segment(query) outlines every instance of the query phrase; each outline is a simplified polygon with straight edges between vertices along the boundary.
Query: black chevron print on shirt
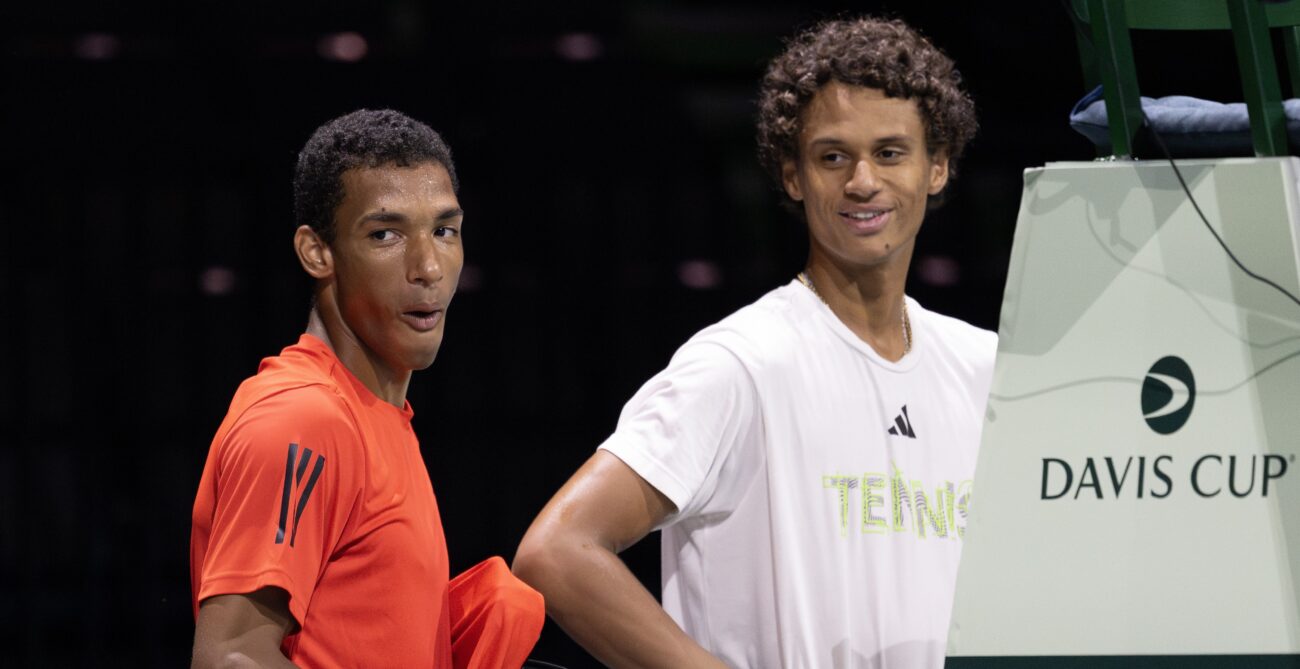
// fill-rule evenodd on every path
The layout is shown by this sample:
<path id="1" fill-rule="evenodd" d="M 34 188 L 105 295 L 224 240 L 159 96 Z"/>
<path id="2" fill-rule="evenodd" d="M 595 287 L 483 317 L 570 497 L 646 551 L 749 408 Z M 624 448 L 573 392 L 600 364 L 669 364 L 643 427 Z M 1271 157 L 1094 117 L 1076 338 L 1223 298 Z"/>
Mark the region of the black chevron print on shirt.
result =
<path id="1" fill-rule="evenodd" d="M 284 543 L 286 527 L 292 492 L 298 489 L 314 455 L 310 448 L 304 448 L 299 459 L 299 444 L 289 443 L 277 530 L 275 541 L 276 545 Z M 316 454 L 315 465 L 305 487 L 301 492 L 293 516 L 288 545 L 293 548 L 296 537 L 298 523 L 309 500 L 325 464 L 324 455 Z"/>

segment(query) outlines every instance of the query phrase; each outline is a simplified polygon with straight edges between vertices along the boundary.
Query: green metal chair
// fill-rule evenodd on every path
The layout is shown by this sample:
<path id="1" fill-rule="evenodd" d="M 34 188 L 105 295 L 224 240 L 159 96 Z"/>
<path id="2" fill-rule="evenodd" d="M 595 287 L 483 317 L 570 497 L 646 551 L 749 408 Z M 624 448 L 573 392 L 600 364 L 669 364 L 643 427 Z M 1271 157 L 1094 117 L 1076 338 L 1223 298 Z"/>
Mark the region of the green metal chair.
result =
<path id="1" fill-rule="evenodd" d="M 1077 21 L 1076 35 L 1087 88 L 1103 87 L 1111 144 L 1111 155 L 1129 159 L 1143 119 L 1129 30 L 1231 30 L 1250 121 L 1252 143 L 1257 156 L 1287 155 L 1288 147 L 1280 88 L 1269 28 L 1282 28 L 1292 94 L 1300 97 L 1300 0 L 1070 0 L 1070 8 Z"/>

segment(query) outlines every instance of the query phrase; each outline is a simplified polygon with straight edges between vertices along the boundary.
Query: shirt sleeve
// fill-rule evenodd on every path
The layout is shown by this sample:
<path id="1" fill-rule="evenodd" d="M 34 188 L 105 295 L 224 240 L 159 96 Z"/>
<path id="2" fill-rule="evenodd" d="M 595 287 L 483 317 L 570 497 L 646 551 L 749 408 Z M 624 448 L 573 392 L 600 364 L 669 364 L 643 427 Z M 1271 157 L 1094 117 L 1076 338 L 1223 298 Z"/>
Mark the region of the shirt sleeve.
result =
<path id="1" fill-rule="evenodd" d="M 728 500 L 714 499 L 720 473 L 739 445 L 753 442 L 760 413 L 755 385 L 743 364 L 725 347 L 708 341 L 685 344 L 674 356 L 668 367 L 645 383 L 624 408 L 615 431 L 600 447 L 624 462 L 673 503 L 678 511 L 661 523 L 661 528 L 705 511 L 730 511 Z"/>
<path id="2" fill-rule="evenodd" d="M 285 392 L 260 401 L 241 416 L 218 446 L 216 498 L 209 544 L 201 568 L 197 601 L 216 595 L 249 593 L 270 585 L 289 592 L 291 613 L 302 626 L 316 585 L 329 558 L 342 539 L 349 516 L 360 497 L 362 474 L 361 443 L 353 421 L 342 401 L 325 388 L 309 387 Z"/>

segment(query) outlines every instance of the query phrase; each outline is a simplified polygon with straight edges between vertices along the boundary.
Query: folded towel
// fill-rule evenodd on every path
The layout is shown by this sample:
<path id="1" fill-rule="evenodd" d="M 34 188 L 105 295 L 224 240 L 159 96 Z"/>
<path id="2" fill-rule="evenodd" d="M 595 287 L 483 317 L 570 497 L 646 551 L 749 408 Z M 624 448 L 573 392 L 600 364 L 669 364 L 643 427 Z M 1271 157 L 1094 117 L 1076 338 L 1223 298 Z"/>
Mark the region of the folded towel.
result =
<path id="1" fill-rule="evenodd" d="M 1190 156 L 1253 155 L 1248 112 L 1245 103 L 1223 103 L 1186 96 L 1168 96 L 1160 98 L 1141 97 L 1141 107 L 1152 125 L 1175 155 Z M 1110 145 L 1106 110 L 1101 87 L 1097 87 L 1078 102 L 1070 114 L 1070 126 L 1099 147 Z M 1300 148 L 1300 99 L 1283 100 L 1287 134 L 1291 146 Z"/>

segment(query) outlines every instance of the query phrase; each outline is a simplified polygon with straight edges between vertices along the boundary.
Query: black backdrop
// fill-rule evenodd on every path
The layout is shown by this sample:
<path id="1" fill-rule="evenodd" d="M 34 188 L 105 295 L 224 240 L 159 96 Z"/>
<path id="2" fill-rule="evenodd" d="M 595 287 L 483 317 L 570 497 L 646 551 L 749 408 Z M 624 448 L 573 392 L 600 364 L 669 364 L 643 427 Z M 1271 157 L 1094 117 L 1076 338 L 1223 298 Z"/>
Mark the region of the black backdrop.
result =
<path id="1" fill-rule="evenodd" d="M 1055 160 L 1091 158 L 1092 148 L 1067 128 L 1066 115 L 1083 90 L 1069 21 L 1058 3 L 891 2 L 767 4 L 660 2 L 511 6 L 390 0 L 358 6 L 243 2 L 134 5 L 8 3 L 0 12 L 3 224 L 0 228 L 0 618 L 5 666 L 177 666 L 186 664 L 193 631 L 187 566 L 190 508 L 209 441 L 237 384 L 303 330 L 309 285 L 291 254 L 290 176 L 296 151 L 317 124 L 359 106 L 400 108 L 441 131 L 455 150 L 466 217 L 467 266 L 440 357 L 410 385 L 416 427 L 441 506 L 454 572 L 495 553 L 509 557 L 534 513 L 612 428 L 622 404 L 693 332 L 794 276 L 806 252 L 802 231 L 781 210 L 753 155 L 753 100 L 762 65 L 796 27 L 847 11 L 889 12 L 915 23 L 956 59 L 977 102 L 982 126 L 944 208 L 928 217 L 908 291 L 930 307 L 995 329 L 1024 168 Z M 1232 45 L 1222 38 L 1161 36 L 1137 42 L 1144 93 L 1234 97 Z M 535 655 L 575 667 L 592 662 L 549 624 Z M 657 592 L 658 540 L 653 536 L 624 554 L 638 575 Z"/>

